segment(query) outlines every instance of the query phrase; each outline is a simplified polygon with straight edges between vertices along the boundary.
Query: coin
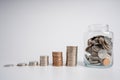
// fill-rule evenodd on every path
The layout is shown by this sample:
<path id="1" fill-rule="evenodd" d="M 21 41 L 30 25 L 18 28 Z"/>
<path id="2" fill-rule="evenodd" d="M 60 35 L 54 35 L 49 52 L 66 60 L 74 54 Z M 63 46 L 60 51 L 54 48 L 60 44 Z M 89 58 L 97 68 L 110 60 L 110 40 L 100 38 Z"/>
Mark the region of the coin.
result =
<path id="1" fill-rule="evenodd" d="M 107 50 L 102 49 L 102 51 L 101 49 L 98 53 L 99 58 L 103 59 L 107 57 L 108 53 L 107 55 Z"/>
<path id="2" fill-rule="evenodd" d="M 93 51 L 92 50 L 91 56 L 96 57 L 98 56 L 98 53 Z"/>
<path id="3" fill-rule="evenodd" d="M 75 46 L 67 46 L 66 53 L 66 66 L 76 66 L 77 64 L 77 48 L 79 47 Z"/>
<path id="4" fill-rule="evenodd" d="M 29 64 L 29 66 L 38 66 L 38 61 L 30 61 Z"/>
<path id="5" fill-rule="evenodd" d="M 85 54 L 86 61 L 87 59 L 90 64 L 101 65 L 103 64 L 103 60 L 106 58 L 109 58 L 111 63 L 112 61 L 112 57 L 111 59 L 112 55 L 112 39 L 106 36 L 99 35 L 97 36 L 93 36 L 92 38 L 88 39 L 88 44 L 86 45 L 88 45 L 85 50 L 87 55 L 88 53 L 89 55 L 90 56 L 86 55 Z"/>
<path id="6" fill-rule="evenodd" d="M 110 59 L 109 58 L 105 58 L 102 63 L 103 63 L 104 66 L 106 66 L 110 65 Z"/>
<path id="7" fill-rule="evenodd" d="M 4 65 L 4 67 L 13 67 L 15 65 L 13 64 L 8 64 Z"/>
<path id="8" fill-rule="evenodd" d="M 53 60 L 53 66 L 63 66 L 63 61 L 62 52 L 52 52 Z"/>
<path id="9" fill-rule="evenodd" d="M 48 66 L 49 62 L 49 56 L 40 56 L 40 66 Z"/>
<path id="10" fill-rule="evenodd" d="M 92 47 L 90 46 L 86 48 L 86 50 L 88 53 L 92 53 Z"/>
<path id="11" fill-rule="evenodd" d="M 98 48 L 100 47 L 94 45 L 93 47 L 92 45 L 92 49 L 94 52 L 98 52 L 101 48 Z"/>
<path id="12" fill-rule="evenodd" d="M 27 63 L 18 63 L 17 66 L 27 66 Z"/>
<path id="13" fill-rule="evenodd" d="M 100 62 L 98 61 L 94 61 L 91 59 L 89 59 L 89 62 L 92 64 L 98 64 Z"/>
<path id="14" fill-rule="evenodd" d="M 111 50 L 112 48 L 112 43 L 111 38 L 105 37 L 105 43 L 107 46 L 108 50 Z"/>
<path id="15" fill-rule="evenodd" d="M 90 55 L 89 58 L 90 59 L 94 61 L 99 61 L 99 57 L 94 57 Z"/>

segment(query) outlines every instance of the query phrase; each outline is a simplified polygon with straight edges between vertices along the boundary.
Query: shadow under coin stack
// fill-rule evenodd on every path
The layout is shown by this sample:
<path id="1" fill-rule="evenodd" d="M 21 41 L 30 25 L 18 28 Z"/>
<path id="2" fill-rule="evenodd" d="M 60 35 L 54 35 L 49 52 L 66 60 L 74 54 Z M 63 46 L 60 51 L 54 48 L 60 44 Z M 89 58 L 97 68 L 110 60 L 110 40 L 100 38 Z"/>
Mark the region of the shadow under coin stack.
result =
<path id="1" fill-rule="evenodd" d="M 77 46 L 67 46 L 66 61 L 66 66 L 76 66 L 77 64 Z"/>
<path id="2" fill-rule="evenodd" d="M 48 66 L 49 62 L 49 56 L 40 56 L 40 66 Z"/>
<path id="3" fill-rule="evenodd" d="M 53 66 L 63 66 L 63 61 L 62 52 L 52 52 L 53 60 Z"/>

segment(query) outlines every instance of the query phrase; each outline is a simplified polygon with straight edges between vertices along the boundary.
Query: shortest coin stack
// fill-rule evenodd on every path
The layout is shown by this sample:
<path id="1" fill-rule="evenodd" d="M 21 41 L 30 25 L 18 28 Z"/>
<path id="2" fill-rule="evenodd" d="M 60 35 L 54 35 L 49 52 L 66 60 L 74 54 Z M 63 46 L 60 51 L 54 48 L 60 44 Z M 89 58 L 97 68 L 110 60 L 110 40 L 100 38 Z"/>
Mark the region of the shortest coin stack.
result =
<path id="1" fill-rule="evenodd" d="M 40 56 L 40 66 L 48 66 L 49 62 L 49 56 Z"/>
<path id="2" fill-rule="evenodd" d="M 63 66 L 63 61 L 62 52 L 52 52 L 53 60 L 53 66 Z"/>
<path id="3" fill-rule="evenodd" d="M 13 67 L 15 65 L 13 64 L 8 64 L 4 65 L 4 67 Z"/>
<path id="4" fill-rule="evenodd" d="M 29 64 L 29 66 L 38 66 L 38 61 L 30 61 Z"/>

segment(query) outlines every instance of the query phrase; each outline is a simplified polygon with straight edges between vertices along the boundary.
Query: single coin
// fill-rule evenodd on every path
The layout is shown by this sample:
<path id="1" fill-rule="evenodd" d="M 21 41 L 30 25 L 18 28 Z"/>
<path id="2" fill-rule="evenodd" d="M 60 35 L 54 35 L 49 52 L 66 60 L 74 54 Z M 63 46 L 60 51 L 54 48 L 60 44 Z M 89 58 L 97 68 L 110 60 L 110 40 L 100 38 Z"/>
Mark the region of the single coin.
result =
<path id="1" fill-rule="evenodd" d="M 100 62 L 98 61 L 94 61 L 91 59 L 89 59 L 90 64 L 98 64 Z"/>
<path id="2" fill-rule="evenodd" d="M 105 58 L 102 63 L 103 63 L 104 66 L 106 66 L 110 65 L 110 59 L 109 58 Z"/>
<path id="3" fill-rule="evenodd" d="M 86 52 L 91 53 L 92 53 L 92 47 L 90 46 L 86 48 Z"/>
<path id="4" fill-rule="evenodd" d="M 27 66 L 27 63 L 19 63 L 15 66 Z"/>
<path id="5" fill-rule="evenodd" d="M 92 46 L 92 50 L 96 52 L 97 52 L 102 48 L 100 48 L 97 46 Z"/>
<path id="6" fill-rule="evenodd" d="M 96 57 L 98 57 L 98 53 L 93 51 L 92 50 L 91 56 Z"/>
<path id="7" fill-rule="evenodd" d="M 99 57 L 94 57 L 90 55 L 89 58 L 90 59 L 94 61 L 99 61 Z"/>
<path id="8" fill-rule="evenodd" d="M 13 67 L 15 65 L 13 64 L 8 64 L 4 65 L 4 67 Z"/>
<path id="9" fill-rule="evenodd" d="M 63 61 L 62 52 L 52 52 L 53 60 L 53 66 L 58 66 L 56 67 L 60 66 L 63 66 Z"/>
<path id="10" fill-rule="evenodd" d="M 102 49 L 102 51 L 101 49 L 98 53 L 99 58 L 103 59 L 107 57 L 108 55 L 107 50 Z"/>

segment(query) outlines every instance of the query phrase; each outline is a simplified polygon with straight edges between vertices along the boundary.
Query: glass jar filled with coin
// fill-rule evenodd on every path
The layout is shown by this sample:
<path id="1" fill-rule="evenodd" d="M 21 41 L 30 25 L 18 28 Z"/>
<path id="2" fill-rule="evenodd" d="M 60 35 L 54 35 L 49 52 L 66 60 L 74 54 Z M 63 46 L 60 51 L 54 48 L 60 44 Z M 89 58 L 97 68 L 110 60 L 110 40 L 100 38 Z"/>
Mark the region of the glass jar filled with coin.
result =
<path id="1" fill-rule="evenodd" d="M 95 67 L 102 68 L 111 67 L 113 64 L 113 55 L 112 50 L 113 52 L 113 33 L 109 31 L 109 25 L 95 24 L 88 26 L 88 32 L 86 32 L 85 37 L 85 49 L 84 60 L 85 66 L 91 67 Z"/>

